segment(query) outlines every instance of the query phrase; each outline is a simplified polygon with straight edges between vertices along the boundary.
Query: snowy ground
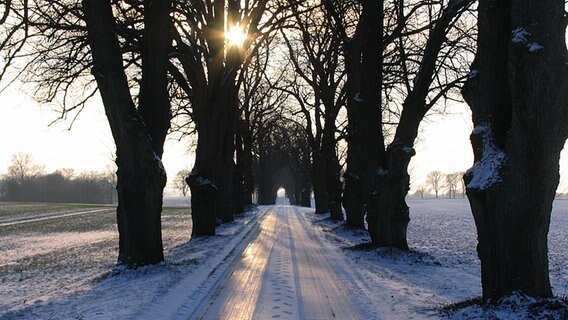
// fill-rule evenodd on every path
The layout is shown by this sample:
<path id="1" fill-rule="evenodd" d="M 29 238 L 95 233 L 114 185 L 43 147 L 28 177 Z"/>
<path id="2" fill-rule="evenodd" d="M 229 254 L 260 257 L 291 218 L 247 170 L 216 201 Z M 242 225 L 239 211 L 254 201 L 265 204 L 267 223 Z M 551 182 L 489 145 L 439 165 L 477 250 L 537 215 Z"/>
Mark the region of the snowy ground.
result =
<path id="1" fill-rule="evenodd" d="M 188 242 L 192 222 L 186 208 L 166 209 L 163 218 L 166 261 L 159 265 L 130 270 L 113 268 L 117 254 L 117 237 L 113 208 L 22 205 L 0 204 L 0 319 L 176 319 L 193 312 L 225 275 L 226 269 L 258 231 L 257 219 L 269 208 L 263 207 L 219 228 L 217 237 Z M 489 309 L 471 307 L 449 316 L 439 311 L 442 307 L 480 295 L 479 263 L 475 254 L 476 235 L 467 200 L 410 200 L 411 218 L 409 229 L 409 243 L 412 249 L 409 253 L 386 249 L 367 250 L 363 244 L 368 241 L 367 233 L 347 229 L 304 208 L 305 217 L 312 222 L 309 226 L 322 242 L 324 250 L 334 270 L 342 277 L 368 319 L 525 319 L 531 316 L 523 307 L 530 303 L 523 297 L 510 297 L 508 307 Z M 568 295 L 568 247 L 568 200 L 555 201 L 549 237 L 551 281 L 555 295 L 562 297 Z M 16 225 L 2 225 L 16 220 L 24 222 Z M 38 216 L 50 219 L 35 221 Z"/>
<path id="2" fill-rule="evenodd" d="M 347 255 L 352 263 L 344 268 L 343 276 L 358 299 L 361 308 L 367 311 L 370 318 L 374 314 L 376 319 L 436 319 L 440 318 L 467 319 L 568 319 L 568 313 L 548 315 L 539 310 L 531 314 L 528 309 L 531 305 L 546 303 L 541 301 L 535 301 L 519 296 L 510 297 L 501 308 L 470 307 L 455 313 L 444 312 L 442 309 L 452 304 L 481 296 L 480 264 L 476 254 L 476 231 L 467 200 L 462 199 L 448 200 L 433 200 L 409 200 L 411 219 L 408 232 L 410 252 L 403 252 L 393 249 L 369 249 L 363 244 L 369 241 L 368 233 L 348 229 L 341 225 L 307 212 L 320 236 L 326 239 L 325 244 L 331 255 Z M 566 298 L 568 283 L 568 249 L 566 245 L 568 238 L 568 200 L 555 201 L 549 237 L 550 263 L 550 274 L 554 295 Z M 356 268 L 359 272 L 351 273 L 349 267 Z"/>

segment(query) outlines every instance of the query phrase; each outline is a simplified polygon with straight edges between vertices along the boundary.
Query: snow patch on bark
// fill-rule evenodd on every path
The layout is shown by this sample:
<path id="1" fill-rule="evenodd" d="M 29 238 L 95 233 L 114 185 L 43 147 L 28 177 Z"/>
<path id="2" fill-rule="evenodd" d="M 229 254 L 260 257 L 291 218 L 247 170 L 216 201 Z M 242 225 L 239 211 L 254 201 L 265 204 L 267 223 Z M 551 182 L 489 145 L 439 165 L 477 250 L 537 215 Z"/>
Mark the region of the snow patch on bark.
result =
<path id="1" fill-rule="evenodd" d="M 529 52 L 534 53 L 538 52 L 544 48 L 542 45 L 537 42 L 531 42 L 529 43 L 528 39 L 532 34 L 525 29 L 521 27 L 519 27 L 512 31 L 512 42 L 515 43 L 522 44 L 526 44 L 526 48 L 527 48 Z"/>
<path id="2" fill-rule="evenodd" d="M 218 189 L 216 185 L 211 182 L 210 180 L 201 176 L 198 176 L 195 180 L 195 184 L 199 186 L 210 186 L 214 189 L 216 190 Z"/>
<path id="3" fill-rule="evenodd" d="M 354 101 L 362 103 L 363 101 L 364 103 L 364 99 L 362 97 L 360 92 L 359 91 L 353 99 Z"/>
<path id="4" fill-rule="evenodd" d="M 527 44 L 527 47 L 529 51 L 530 52 L 537 52 L 543 49 L 544 47 L 538 43 L 537 42 L 534 42 Z"/>
<path id="5" fill-rule="evenodd" d="M 470 189 L 485 190 L 497 183 L 503 181 L 499 175 L 499 171 L 506 159 L 506 156 L 504 152 L 496 146 L 490 125 L 488 123 L 484 123 L 475 127 L 472 133 L 481 137 L 483 145 L 483 152 L 481 160 L 475 163 L 473 167 L 466 172 L 473 177 L 467 186 Z"/>
<path id="6" fill-rule="evenodd" d="M 519 27 L 512 31 L 512 42 L 517 43 L 523 43 L 527 42 L 527 37 L 528 37 L 532 34 L 522 27 Z"/>
<path id="7" fill-rule="evenodd" d="M 154 151 L 153 155 L 154 161 L 157 163 L 158 167 L 159 170 L 162 177 L 166 178 L 167 176 L 165 168 L 161 159 Z"/>
<path id="8" fill-rule="evenodd" d="M 360 177 L 358 175 L 351 172 L 348 172 L 347 174 L 347 178 L 348 177 L 351 179 L 356 181 L 360 180 Z"/>
<path id="9" fill-rule="evenodd" d="M 415 152 L 414 148 L 413 148 L 409 146 L 405 146 L 401 148 L 402 151 L 409 154 L 415 154 Z"/>
<path id="10" fill-rule="evenodd" d="M 380 167 L 376 169 L 376 174 L 380 176 L 387 176 L 389 173 L 389 171 L 383 168 L 380 168 Z"/>

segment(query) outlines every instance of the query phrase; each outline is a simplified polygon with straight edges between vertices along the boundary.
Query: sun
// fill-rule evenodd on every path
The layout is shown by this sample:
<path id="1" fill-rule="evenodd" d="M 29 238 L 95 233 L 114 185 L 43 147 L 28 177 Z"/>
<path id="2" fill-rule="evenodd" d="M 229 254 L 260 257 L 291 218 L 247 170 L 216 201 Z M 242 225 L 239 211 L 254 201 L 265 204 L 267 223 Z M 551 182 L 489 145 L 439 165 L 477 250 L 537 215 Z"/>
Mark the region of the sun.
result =
<path id="1" fill-rule="evenodd" d="M 247 36 L 240 26 L 237 25 L 232 27 L 226 32 L 226 37 L 228 41 L 228 44 L 232 46 L 242 46 Z"/>

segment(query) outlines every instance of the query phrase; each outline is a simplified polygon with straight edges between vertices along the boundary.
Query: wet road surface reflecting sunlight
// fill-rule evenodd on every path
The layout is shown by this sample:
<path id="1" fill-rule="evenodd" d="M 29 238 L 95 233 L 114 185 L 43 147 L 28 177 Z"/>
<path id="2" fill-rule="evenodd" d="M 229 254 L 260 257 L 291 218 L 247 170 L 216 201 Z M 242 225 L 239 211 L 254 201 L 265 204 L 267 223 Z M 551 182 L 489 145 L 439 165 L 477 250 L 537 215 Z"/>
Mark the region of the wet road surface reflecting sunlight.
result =
<path id="1" fill-rule="evenodd" d="M 230 267 L 229 278 L 220 284 L 205 312 L 200 315 L 199 319 L 229 319 L 233 320 L 248 319 L 304 319 L 308 320 L 323 319 L 362 319 L 349 301 L 349 295 L 347 290 L 332 270 L 317 239 L 307 231 L 305 225 L 309 223 L 293 206 L 276 206 L 266 214 L 261 222 L 259 235 L 247 246 L 239 259 Z"/>

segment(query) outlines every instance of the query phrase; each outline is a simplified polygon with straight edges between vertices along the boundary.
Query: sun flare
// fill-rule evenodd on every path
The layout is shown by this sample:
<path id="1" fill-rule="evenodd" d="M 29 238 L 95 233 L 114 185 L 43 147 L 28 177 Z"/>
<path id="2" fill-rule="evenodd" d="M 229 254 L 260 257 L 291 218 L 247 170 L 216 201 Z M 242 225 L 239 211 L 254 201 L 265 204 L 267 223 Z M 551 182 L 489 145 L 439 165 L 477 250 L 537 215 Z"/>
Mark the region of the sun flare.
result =
<path id="1" fill-rule="evenodd" d="M 245 32 L 238 26 L 232 26 L 226 33 L 226 37 L 228 41 L 229 45 L 231 45 L 242 46 L 247 36 Z"/>

